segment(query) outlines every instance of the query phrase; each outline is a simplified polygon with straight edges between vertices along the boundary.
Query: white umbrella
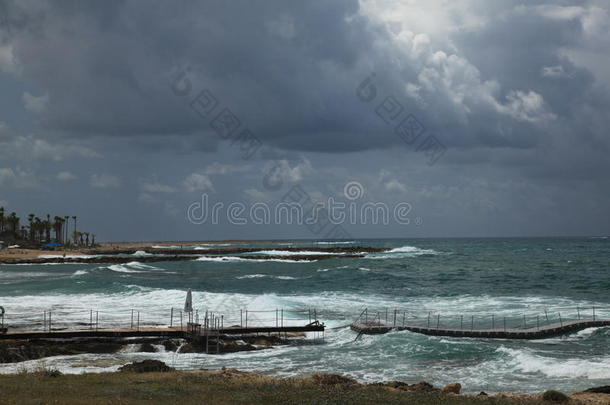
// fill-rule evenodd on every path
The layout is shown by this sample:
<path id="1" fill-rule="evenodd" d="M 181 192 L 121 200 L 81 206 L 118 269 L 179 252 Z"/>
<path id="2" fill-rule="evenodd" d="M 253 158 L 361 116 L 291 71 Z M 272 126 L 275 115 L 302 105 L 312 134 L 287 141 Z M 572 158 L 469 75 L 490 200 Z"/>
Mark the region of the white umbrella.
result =
<path id="1" fill-rule="evenodd" d="M 190 287 L 187 292 L 186 299 L 184 307 L 184 312 L 190 313 L 193 312 L 192 301 L 192 293 Z"/>

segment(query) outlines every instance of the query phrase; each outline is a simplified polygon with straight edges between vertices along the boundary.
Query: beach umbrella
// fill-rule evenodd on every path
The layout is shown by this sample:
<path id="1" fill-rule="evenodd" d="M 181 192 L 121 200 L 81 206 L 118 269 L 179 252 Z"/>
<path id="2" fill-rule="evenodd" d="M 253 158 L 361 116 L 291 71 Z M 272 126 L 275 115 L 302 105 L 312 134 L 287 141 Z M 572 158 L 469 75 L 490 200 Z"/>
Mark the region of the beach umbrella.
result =
<path id="1" fill-rule="evenodd" d="M 191 313 L 193 312 L 192 301 L 192 293 L 190 287 L 187 292 L 184 308 L 184 312 Z"/>

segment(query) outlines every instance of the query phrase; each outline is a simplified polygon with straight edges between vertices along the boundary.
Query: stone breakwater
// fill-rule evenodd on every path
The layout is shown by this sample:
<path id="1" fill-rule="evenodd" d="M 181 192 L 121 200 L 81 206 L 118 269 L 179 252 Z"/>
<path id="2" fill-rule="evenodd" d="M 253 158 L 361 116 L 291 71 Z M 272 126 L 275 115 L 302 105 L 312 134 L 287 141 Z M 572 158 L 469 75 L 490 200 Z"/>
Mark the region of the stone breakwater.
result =
<path id="1" fill-rule="evenodd" d="M 368 253 L 377 253 L 387 251 L 387 249 L 364 247 L 312 247 L 286 248 L 282 247 L 281 251 L 294 252 L 302 252 L 304 253 L 290 256 L 274 254 L 275 249 L 239 248 L 193 249 L 156 249 L 152 248 L 134 249 L 96 249 L 73 252 L 77 255 L 71 255 L 64 257 L 0 257 L 0 263 L 5 264 L 91 263 L 102 264 L 122 264 L 137 261 L 143 263 L 188 261 L 200 258 L 217 258 L 224 255 L 235 255 L 241 258 L 251 260 L 278 260 L 301 261 L 316 261 L 334 258 L 362 258 Z M 258 252 L 270 252 L 270 254 L 241 256 L 237 255 Z M 143 253 L 141 256 L 136 253 Z M 79 257 L 80 253 L 84 256 Z"/>

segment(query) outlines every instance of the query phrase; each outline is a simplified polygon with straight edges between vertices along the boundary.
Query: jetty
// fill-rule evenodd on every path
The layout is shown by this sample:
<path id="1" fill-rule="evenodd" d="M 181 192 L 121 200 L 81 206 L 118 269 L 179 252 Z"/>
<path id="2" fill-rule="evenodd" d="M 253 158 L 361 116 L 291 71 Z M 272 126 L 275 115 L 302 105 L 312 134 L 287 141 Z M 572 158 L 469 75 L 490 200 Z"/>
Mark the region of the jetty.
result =
<path id="1" fill-rule="evenodd" d="M 240 310 L 239 319 L 235 316 L 233 318 L 211 311 L 202 311 L 196 310 L 188 313 L 172 308 L 168 312 L 167 323 L 161 321 L 159 315 L 136 310 L 105 312 L 91 310 L 83 311 L 48 310 L 40 314 L 13 314 L 9 312 L 0 315 L 0 340 L 30 340 L 96 338 L 116 339 L 137 338 L 179 338 L 205 347 L 205 353 L 219 353 L 223 337 L 235 337 L 252 335 L 303 336 L 307 332 L 324 333 L 326 327 L 318 318 L 318 312 L 314 309 L 299 311 L 281 309 L 267 310 Z"/>
<path id="2" fill-rule="evenodd" d="M 367 307 L 349 327 L 358 334 L 356 340 L 363 335 L 374 335 L 383 334 L 393 331 L 408 331 L 433 336 L 463 338 L 509 339 L 520 339 L 525 340 L 542 339 L 564 335 L 593 327 L 603 327 L 610 326 L 610 319 L 600 319 L 599 310 L 608 310 L 608 308 L 583 308 L 577 307 L 574 312 L 564 313 L 545 310 L 543 315 L 524 314 L 520 316 L 488 315 L 472 315 L 468 316 L 460 315 L 442 316 L 429 310 L 427 315 L 422 316 L 410 311 L 370 311 Z"/>

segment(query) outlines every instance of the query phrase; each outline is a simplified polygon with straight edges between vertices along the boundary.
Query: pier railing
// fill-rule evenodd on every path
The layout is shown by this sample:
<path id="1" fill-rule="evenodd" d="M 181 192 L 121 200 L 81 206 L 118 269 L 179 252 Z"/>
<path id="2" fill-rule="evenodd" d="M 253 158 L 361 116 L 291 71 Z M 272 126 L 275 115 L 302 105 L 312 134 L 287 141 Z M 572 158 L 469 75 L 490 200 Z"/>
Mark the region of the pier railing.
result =
<path id="1" fill-rule="evenodd" d="M 149 328 L 175 328 L 180 330 L 187 331 L 189 323 L 202 324 L 205 329 L 222 329 L 228 327 L 235 327 L 248 328 L 260 326 L 276 327 L 293 326 L 301 326 L 318 321 L 319 313 L 316 309 L 295 310 L 282 308 L 267 310 L 257 310 L 243 309 L 238 312 L 221 313 L 210 310 L 198 309 L 188 313 L 179 308 L 172 308 L 162 311 L 155 311 L 139 309 L 111 310 L 82 309 L 76 310 L 56 307 L 48 310 L 20 312 L 11 312 L 9 307 L 0 319 L 1 325 L 10 332 L 19 331 L 39 331 L 84 330 L 121 329 L 137 330 Z"/>
<path id="2" fill-rule="evenodd" d="M 536 330 L 549 325 L 562 324 L 573 321 L 610 319 L 610 307 L 602 306 L 578 306 L 574 307 L 560 307 L 546 308 L 539 311 L 491 311 L 487 313 L 475 312 L 454 313 L 440 312 L 430 309 L 392 309 L 386 308 L 379 310 L 372 310 L 366 307 L 354 322 L 374 327 L 385 328 L 412 327 L 421 327 L 431 329 L 477 330 L 502 331 L 520 329 Z"/>

